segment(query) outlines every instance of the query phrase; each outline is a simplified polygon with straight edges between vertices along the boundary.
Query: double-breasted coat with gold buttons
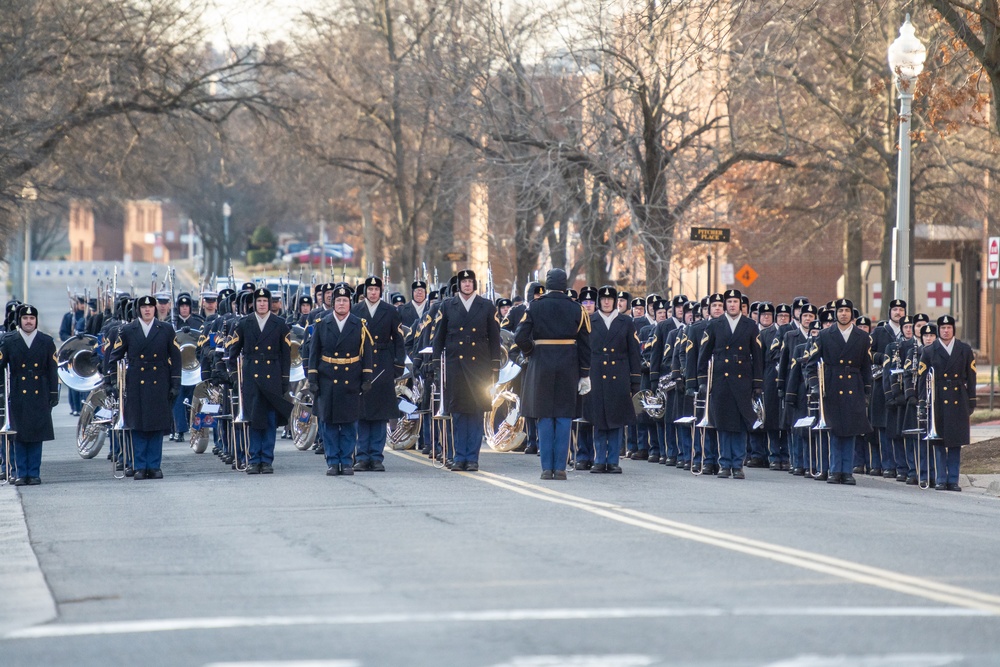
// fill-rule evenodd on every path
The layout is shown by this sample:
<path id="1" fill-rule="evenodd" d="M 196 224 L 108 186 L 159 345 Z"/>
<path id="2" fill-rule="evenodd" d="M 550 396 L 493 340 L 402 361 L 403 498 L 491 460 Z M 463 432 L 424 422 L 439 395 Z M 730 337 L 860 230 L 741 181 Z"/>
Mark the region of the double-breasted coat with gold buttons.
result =
<path id="1" fill-rule="evenodd" d="M 476 295 L 468 311 L 458 296 L 445 300 L 438 311 L 434 333 L 433 358 L 440 359 L 441 355 L 445 354 L 445 408 L 448 412 L 463 414 L 481 414 L 491 408 L 490 390 L 496 381 L 496 375 L 499 371 L 501 350 L 500 325 L 495 305 L 483 297 Z"/>
<path id="2" fill-rule="evenodd" d="M 373 315 L 369 309 L 366 299 L 352 308 L 351 314 L 361 319 L 372 339 L 373 350 L 372 357 L 372 388 L 362 396 L 361 420 L 384 421 L 399 418 L 398 400 L 395 393 L 395 379 L 401 376 L 405 370 L 405 343 L 399 311 L 384 301 L 379 301 Z"/>
<path id="3" fill-rule="evenodd" d="M 8 402 L 11 412 L 11 423 L 18 441 L 28 443 L 50 441 L 54 439 L 51 406 L 53 402 L 57 402 L 59 390 L 57 368 L 56 350 L 53 337 L 37 331 L 30 349 L 17 331 L 4 337 L 0 350 L 0 382 L 4 368 L 10 368 L 11 394 Z"/>
<path id="4" fill-rule="evenodd" d="M 949 447 L 970 445 L 970 417 L 976 403 L 976 368 L 974 354 L 971 347 L 962 341 L 955 340 L 950 356 L 939 339 L 922 349 L 917 374 L 917 399 L 925 400 L 927 390 L 928 370 L 934 368 L 935 386 L 934 416 L 937 432 L 942 439 L 931 442 L 935 445 Z"/>
<path id="5" fill-rule="evenodd" d="M 254 313 L 240 319 L 227 344 L 229 355 L 229 371 L 236 370 L 237 357 L 243 355 L 243 367 L 242 382 L 244 415 L 248 418 L 252 429 L 267 430 L 268 409 L 273 409 L 277 414 L 277 422 L 279 426 L 287 424 L 293 406 L 289 396 L 290 348 L 290 330 L 283 319 L 269 315 L 262 331 Z"/>
<path id="6" fill-rule="evenodd" d="M 728 317 L 724 315 L 708 323 L 702 338 L 699 350 L 698 373 L 699 383 L 707 383 L 709 362 L 714 358 L 713 365 L 712 389 L 709 404 L 711 424 L 717 429 L 727 431 L 749 431 L 756 419 L 752 404 L 753 390 L 763 388 L 763 354 L 758 337 L 758 325 L 749 318 L 740 315 L 735 330 L 731 329 Z"/>
<path id="7" fill-rule="evenodd" d="M 591 349 L 591 364 L 590 369 L 591 391 L 584 396 L 584 418 L 597 429 L 605 430 L 619 428 L 636 421 L 631 399 L 631 388 L 639 386 L 641 375 L 640 344 L 631 318 L 621 314 L 611 321 L 609 328 L 599 313 L 590 315 L 591 329 L 590 339 Z"/>
<path id="8" fill-rule="evenodd" d="M 360 419 L 362 388 L 363 381 L 372 378 L 372 339 L 365 326 L 357 316 L 349 315 L 344 323 L 343 331 L 338 326 L 334 315 L 322 320 L 314 329 L 310 351 L 308 379 L 319 386 L 319 394 L 313 412 L 321 422 L 332 424 L 354 423 Z"/>
<path id="9" fill-rule="evenodd" d="M 173 328 L 167 323 L 153 319 L 148 335 L 144 335 L 139 320 L 135 320 L 122 327 L 112 347 L 110 362 L 113 370 L 118 361 L 125 359 L 127 364 L 125 383 L 124 410 L 125 424 L 127 428 L 141 432 L 172 431 L 174 424 L 169 402 L 169 391 L 179 392 L 180 386 L 181 364 L 180 348 L 175 341 Z"/>
<path id="10" fill-rule="evenodd" d="M 834 324 L 812 339 L 807 367 L 811 391 L 817 392 L 819 379 L 817 374 L 820 358 L 824 366 L 824 381 L 823 402 L 824 416 L 832 434 L 838 437 L 866 435 L 872 432 L 872 426 L 869 420 L 868 399 L 872 394 L 873 384 L 871 342 L 869 335 L 854 325 L 846 342 L 838 326 Z"/>

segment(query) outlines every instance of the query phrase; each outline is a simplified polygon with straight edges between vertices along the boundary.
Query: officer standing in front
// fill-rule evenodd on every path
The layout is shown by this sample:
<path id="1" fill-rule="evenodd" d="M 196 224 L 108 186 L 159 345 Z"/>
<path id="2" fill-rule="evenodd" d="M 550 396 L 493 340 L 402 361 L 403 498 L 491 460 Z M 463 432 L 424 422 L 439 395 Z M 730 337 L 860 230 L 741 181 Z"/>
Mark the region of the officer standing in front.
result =
<path id="1" fill-rule="evenodd" d="M 240 320 L 227 344 L 229 348 L 229 368 L 231 372 L 237 370 L 237 360 L 242 355 L 242 407 L 249 421 L 249 457 L 246 474 L 272 474 L 277 427 L 288 423 L 292 407 L 289 395 L 290 351 L 290 330 L 284 320 L 270 313 L 271 293 L 265 288 L 257 288 L 253 294 L 253 314 Z"/>
<path id="2" fill-rule="evenodd" d="M 458 272 L 458 295 L 443 302 L 438 313 L 433 345 L 432 373 L 437 369 L 442 355 L 445 359 L 445 374 L 443 378 L 445 411 L 451 414 L 454 428 L 454 457 L 451 469 L 455 471 L 479 471 L 479 457 L 484 431 L 484 413 L 491 408 L 491 388 L 496 384 L 500 366 L 501 343 L 500 326 L 495 306 L 491 301 L 476 294 L 477 283 L 475 273 L 468 269 Z"/>
<path id="3" fill-rule="evenodd" d="M 529 358 L 523 386 L 522 406 L 525 417 L 537 418 L 543 480 L 565 480 L 571 424 L 576 412 L 576 395 L 588 393 L 591 389 L 590 372 L 591 351 L 590 340 L 590 320 L 583 308 L 564 293 L 567 286 L 567 275 L 563 269 L 551 269 L 546 275 L 545 294 L 533 302 L 515 331 L 515 341 L 522 353 Z"/>
<path id="4" fill-rule="evenodd" d="M 328 468 L 327 476 L 354 475 L 353 455 L 357 441 L 357 422 L 360 417 L 361 395 L 371 387 L 372 367 L 372 339 L 361 319 L 351 313 L 352 291 L 345 283 L 333 288 L 333 313 L 319 323 L 313 332 L 308 367 L 309 387 L 315 398 L 314 413 L 318 418 L 323 434 L 322 440 Z"/>
<path id="5" fill-rule="evenodd" d="M 7 398 L 7 405 L 10 410 L 10 422 L 14 432 L 14 485 L 19 486 L 41 484 L 40 469 L 43 442 L 54 440 L 51 411 L 59 402 L 59 386 L 55 343 L 52 337 L 37 330 L 38 310 L 33 306 L 25 304 L 17 309 L 18 328 L 15 333 L 5 335 L 0 350 L 0 378 L 6 369 L 10 377 L 10 394 Z"/>
<path id="6" fill-rule="evenodd" d="M 148 295 L 137 299 L 138 318 L 123 326 L 113 347 L 109 361 L 112 374 L 105 376 L 105 384 L 110 389 L 115 388 L 116 365 L 122 358 L 126 360 L 125 394 L 118 399 L 124 407 L 125 427 L 129 429 L 133 450 L 134 480 L 163 478 L 161 468 L 163 433 L 173 427 L 171 412 L 158 407 L 172 404 L 180 390 L 181 359 L 179 347 L 175 343 L 173 327 L 165 321 L 156 320 L 157 300 Z"/>
<path id="7" fill-rule="evenodd" d="M 392 306 L 382 300 L 383 282 L 377 276 L 369 276 L 360 288 L 364 290 L 362 301 L 353 307 L 352 314 L 361 318 L 373 340 L 372 387 L 362 398 L 361 418 L 358 423 L 358 439 L 354 471 L 384 471 L 384 450 L 389 420 L 398 418 L 399 413 L 395 391 L 395 379 L 401 376 L 405 369 L 405 344 L 399 312 Z M 332 305 L 332 290 L 326 294 Z"/>

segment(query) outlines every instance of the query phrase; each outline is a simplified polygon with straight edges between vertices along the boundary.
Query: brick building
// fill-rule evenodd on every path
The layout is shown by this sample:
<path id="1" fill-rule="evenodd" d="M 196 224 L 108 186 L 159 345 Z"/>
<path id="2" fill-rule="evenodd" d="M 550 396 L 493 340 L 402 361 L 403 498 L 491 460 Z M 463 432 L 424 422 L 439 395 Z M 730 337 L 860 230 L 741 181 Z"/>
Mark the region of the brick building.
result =
<path id="1" fill-rule="evenodd" d="M 117 206 L 100 206 L 89 200 L 71 200 L 69 210 L 69 223 L 68 238 L 70 246 L 70 261 L 119 261 L 123 259 L 123 218 L 121 208 Z"/>

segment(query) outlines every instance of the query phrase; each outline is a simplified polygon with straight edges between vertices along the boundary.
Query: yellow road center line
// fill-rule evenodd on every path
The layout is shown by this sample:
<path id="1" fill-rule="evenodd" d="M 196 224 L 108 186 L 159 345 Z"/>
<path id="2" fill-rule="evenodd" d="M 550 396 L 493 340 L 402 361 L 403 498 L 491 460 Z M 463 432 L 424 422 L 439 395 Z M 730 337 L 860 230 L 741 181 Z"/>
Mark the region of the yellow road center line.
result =
<path id="1" fill-rule="evenodd" d="M 644 512 L 605 502 L 580 497 L 495 473 L 481 471 L 477 473 L 457 473 L 467 478 L 482 482 L 532 498 L 581 510 L 617 522 L 650 531 L 774 561 L 858 583 L 965 608 L 974 609 L 1000 616 L 1000 596 L 913 576 L 817 553 L 783 546 L 671 520 Z M 390 451 L 394 454 L 433 468 L 430 459 L 403 451 Z"/>

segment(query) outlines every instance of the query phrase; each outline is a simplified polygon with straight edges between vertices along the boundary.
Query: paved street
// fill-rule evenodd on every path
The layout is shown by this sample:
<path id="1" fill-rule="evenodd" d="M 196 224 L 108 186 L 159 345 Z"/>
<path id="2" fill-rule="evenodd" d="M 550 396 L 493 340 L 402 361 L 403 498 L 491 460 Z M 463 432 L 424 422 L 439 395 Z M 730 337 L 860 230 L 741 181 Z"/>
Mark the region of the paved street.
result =
<path id="1" fill-rule="evenodd" d="M 166 443 L 163 481 L 114 480 L 106 459 L 80 460 L 70 442 L 74 419 L 59 405 L 57 442 L 46 445 L 41 487 L 0 488 L 3 581 L 18 584 L 0 603 L 3 665 L 192 665 L 319 660 L 341 665 L 980 665 L 1000 662 L 1000 575 L 996 570 L 1000 500 L 984 495 L 924 491 L 866 478 L 854 490 L 755 469 L 744 482 L 700 477 L 658 465 L 627 461 L 622 477 L 572 473 L 567 482 L 539 482 L 536 457 L 486 453 L 481 474 L 441 472 L 413 454 L 387 456 L 387 472 L 327 478 L 322 458 L 280 442 L 275 475 L 248 477 L 180 444 Z M 27 536 L 43 578 L 20 566 Z M 22 507 L 27 525 L 5 521 Z"/>

